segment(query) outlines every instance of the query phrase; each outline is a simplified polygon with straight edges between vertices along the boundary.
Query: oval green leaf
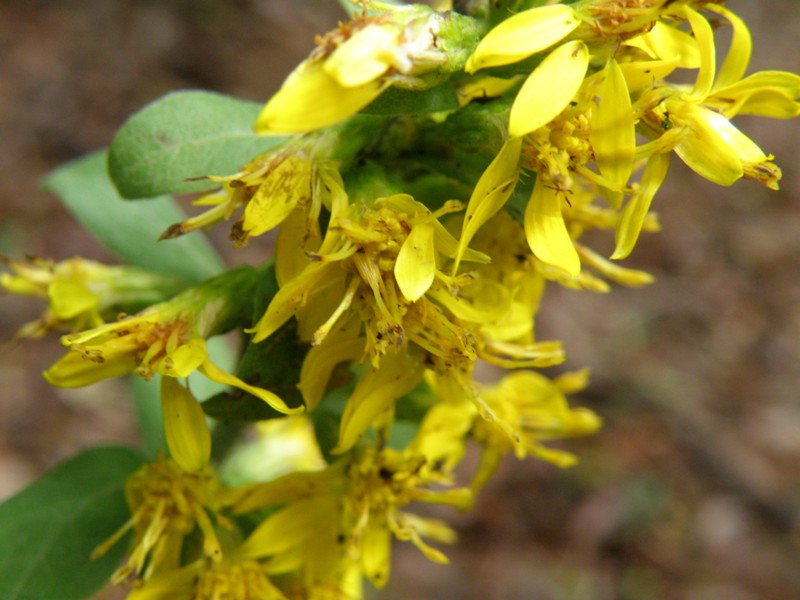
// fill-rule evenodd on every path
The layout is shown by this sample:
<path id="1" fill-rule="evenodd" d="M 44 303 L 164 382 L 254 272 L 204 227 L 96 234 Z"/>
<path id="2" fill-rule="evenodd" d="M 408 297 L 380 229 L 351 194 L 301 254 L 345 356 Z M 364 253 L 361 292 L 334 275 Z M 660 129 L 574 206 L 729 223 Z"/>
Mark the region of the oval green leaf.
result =
<path id="1" fill-rule="evenodd" d="M 125 543 L 117 544 L 105 555 L 94 561 L 88 558 L 94 549 L 123 525 L 129 516 L 123 488 L 127 477 L 143 463 L 141 457 L 129 449 L 117 447 L 105 447 L 88 450 L 64 463 L 16 495 L 0 505 L 0 596 L 5 600 L 82 600 L 92 595 L 107 582 L 125 551 Z"/>
<path id="2" fill-rule="evenodd" d="M 245 101 L 220 94 L 202 91 L 182 91 L 169 94 L 147 105 L 128 120 L 118 132 L 110 148 L 108 163 L 110 175 L 121 196 L 127 199 L 147 198 L 163 194 L 177 194 L 194 192 L 214 188 L 216 184 L 202 178 L 208 175 L 224 175 L 234 173 L 256 156 L 282 142 L 286 138 L 257 136 L 254 132 L 253 125 L 262 107 L 259 103 Z"/>

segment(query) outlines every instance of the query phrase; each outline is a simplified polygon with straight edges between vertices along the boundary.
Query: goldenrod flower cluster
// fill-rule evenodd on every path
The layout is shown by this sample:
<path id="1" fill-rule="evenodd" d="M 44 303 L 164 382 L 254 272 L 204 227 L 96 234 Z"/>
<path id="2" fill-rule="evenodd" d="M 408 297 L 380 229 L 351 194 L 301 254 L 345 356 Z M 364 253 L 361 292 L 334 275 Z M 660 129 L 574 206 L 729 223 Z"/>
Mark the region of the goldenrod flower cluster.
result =
<path id="1" fill-rule="evenodd" d="M 537 339 L 535 322 L 548 283 L 605 293 L 614 285 L 639 286 L 652 282 L 651 275 L 612 262 L 630 255 L 641 232 L 661 228 L 649 206 L 667 174 L 673 152 L 697 174 L 721 186 L 749 178 L 775 190 L 781 174 L 772 157 L 730 122 L 739 113 L 789 119 L 800 114 L 800 76 L 775 70 L 746 75 L 752 44 L 747 27 L 733 12 L 715 0 L 582 0 L 575 2 L 504 1 L 459 3 L 465 10 L 364 0 L 337 29 L 318 38 L 318 46 L 265 105 L 254 126 L 260 135 L 285 135 L 273 149 L 233 173 L 208 175 L 219 188 L 196 201 L 210 209 L 168 229 L 161 238 L 170 239 L 236 217 L 230 232 L 234 246 L 276 229 L 274 270 L 279 289 L 267 299 L 257 297 L 264 269 L 234 270 L 173 296 L 143 279 L 144 275 L 84 261 L 15 263 L 0 282 L 10 291 L 49 298 L 50 306 L 40 322 L 23 330 L 26 335 L 65 326 L 67 354 L 44 373 L 53 386 L 80 386 L 129 373 L 161 379 L 166 439 L 170 454 L 132 474 L 127 487 L 131 519 L 97 554 L 132 530 L 130 555 L 113 579 L 132 582 L 130 599 L 361 599 L 364 578 L 379 588 L 389 579 L 391 540 L 409 541 L 434 562 L 448 561 L 436 544 L 454 542 L 456 533 L 444 523 L 406 510 L 413 501 L 467 508 L 506 454 L 534 457 L 566 468 L 575 456 L 547 441 L 597 432 L 601 419 L 587 408 L 572 408 L 566 398 L 588 385 L 588 369 L 548 377 L 539 370 L 566 360 L 561 342 Z M 181 381 L 195 371 L 267 403 L 287 428 L 262 430 L 261 436 L 296 440 L 305 459 L 270 457 L 281 475 L 264 481 L 226 482 L 213 454 L 202 405 Z M 262 382 L 228 373 L 210 360 L 205 339 L 235 329 L 245 332 L 251 348 L 264 348 L 291 334 L 303 351 L 295 385 L 303 406 L 295 407 Z M 609 259 L 580 240 L 586 230 L 614 231 L 615 247 Z M 467 482 L 455 475 L 469 443 L 481 449 L 483 460 Z M 108 309 L 127 306 L 128 287 L 150 307 L 107 323 Z M 722 61 L 717 59 L 716 26 L 730 27 L 733 38 Z M 334 439 L 321 455 L 316 436 L 333 420 Z M 674 83 L 668 78 L 679 69 L 693 73 L 692 83 Z"/>

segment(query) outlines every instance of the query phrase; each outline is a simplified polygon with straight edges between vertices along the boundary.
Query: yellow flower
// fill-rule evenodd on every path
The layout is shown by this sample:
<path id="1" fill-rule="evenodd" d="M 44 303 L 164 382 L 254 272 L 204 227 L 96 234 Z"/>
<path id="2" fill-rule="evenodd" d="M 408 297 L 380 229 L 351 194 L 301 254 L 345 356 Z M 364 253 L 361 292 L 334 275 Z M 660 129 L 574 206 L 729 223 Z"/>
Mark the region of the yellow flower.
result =
<path id="1" fill-rule="evenodd" d="M 577 460 L 571 454 L 544 446 L 541 442 L 559 438 L 594 434 L 601 425 L 600 419 L 590 410 L 584 408 L 570 409 L 565 396 L 566 391 L 573 392 L 584 388 L 588 379 L 588 369 L 580 372 L 568 373 L 553 381 L 535 371 L 516 371 L 504 377 L 498 384 L 484 388 L 481 394 L 500 422 L 506 422 L 516 434 L 512 441 L 489 422 L 477 420 L 475 436 L 485 444 L 505 452 L 513 449 L 519 459 L 530 455 L 561 466 L 569 466 Z M 568 390 L 564 389 L 565 381 L 569 386 Z"/>
<path id="2" fill-rule="evenodd" d="M 483 448 L 481 463 L 470 487 L 475 494 L 494 472 L 503 456 L 512 450 L 520 460 L 529 455 L 565 468 L 578 460 L 570 453 L 545 446 L 542 442 L 554 439 L 592 434 L 600 427 L 601 421 L 592 411 L 582 408 L 570 409 L 564 394 L 577 392 L 587 384 L 588 370 L 565 374 L 553 380 L 533 371 L 516 371 L 504 377 L 499 383 L 465 391 L 446 378 L 432 377 L 430 381 L 444 401 L 430 409 L 422 423 L 416 442 L 427 455 L 452 469 L 462 458 L 467 437 L 475 438 Z"/>
<path id="3" fill-rule="evenodd" d="M 258 397 L 280 412 L 288 414 L 303 409 L 290 409 L 275 393 L 249 384 L 219 368 L 209 358 L 205 338 L 216 333 L 216 329 L 232 309 L 229 294 L 243 291 L 237 286 L 247 274 L 246 270 L 227 274 L 188 290 L 170 301 L 155 305 L 136 315 L 80 333 L 63 336 L 62 343 L 70 348 L 67 354 L 45 371 L 44 377 L 52 385 L 60 387 L 81 387 L 104 379 L 134 373 L 149 381 L 156 372 L 168 377 L 184 378 L 196 370 L 212 380 L 225 385 L 231 385 Z"/>
<path id="4" fill-rule="evenodd" d="M 412 501 L 463 506 L 472 499 L 468 489 L 453 488 L 451 465 L 440 461 L 441 447 L 422 441 L 422 433 L 403 452 L 381 447 L 359 447 L 322 471 L 293 473 L 270 482 L 252 485 L 230 492 L 229 501 L 235 513 L 242 514 L 268 507 L 285 505 L 270 515 L 249 537 L 238 551 L 239 555 L 254 558 L 271 556 L 266 567 L 295 573 L 307 586 L 316 588 L 321 598 L 333 582 L 350 589 L 356 598 L 360 598 L 360 586 L 356 585 L 350 565 L 355 565 L 375 586 L 382 587 L 388 581 L 391 540 L 412 541 L 430 560 L 447 563 L 446 557 L 423 540 L 427 538 L 442 542 L 454 542 L 455 533 L 442 522 L 410 514 L 402 509 Z M 429 455 L 423 452 L 429 449 L 436 453 Z"/>
<path id="5" fill-rule="evenodd" d="M 210 227 L 220 221 L 230 219 L 235 212 L 244 207 L 243 214 L 231 227 L 230 237 L 236 247 L 245 246 L 250 238 L 270 231 L 286 220 L 296 209 L 302 211 L 305 237 L 319 237 L 319 216 L 323 206 L 330 209 L 330 182 L 340 180 L 336 167 L 329 161 L 315 158 L 325 154 L 334 140 L 333 136 L 320 135 L 294 141 L 254 159 L 238 172 L 227 176 L 208 176 L 207 180 L 222 183 L 221 189 L 202 196 L 195 201 L 195 205 L 214 206 L 205 212 L 169 227 L 159 239 L 172 239 L 198 229 Z"/>
<path id="6" fill-rule="evenodd" d="M 160 457 L 156 462 L 142 467 L 131 475 L 126 484 L 126 497 L 132 515 L 128 522 L 93 552 L 92 558 L 97 558 L 103 554 L 129 531 L 133 529 L 134 537 L 128 558 L 112 577 L 113 583 L 122 583 L 132 575 L 139 579 L 146 580 L 163 572 L 168 572 L 179 568 L 184 539 L 198 527 L 203 537 L 202 555 L 217 562 L 223 557 L 214 522 L 226 523 L 219 513 L 221 494 L 221 487 L 212 471 L 206 468 L 196 473 L 188 473 L 173 461 Z"/>
<path id="7" fill-rule="evenodd" d="M 302 335 L 305 320 L 313 324 L 311 339 L 313 345 L 321 345 L 337 324 L 346 324 L 344 316 L 352 307 L 366 325 L 367 349 L 376 366 L 382 356 L 427 329 L 418 322 L 424 317 L 414 305 L 425 300 L 443 274 L 438 266 L 442 256 L 454 256 L 458 244 L 438 221 L 437 216 L 461 209 L 458 202 L 450 202 L 434 213 L 408 195 L 399 194 L 367 203 L 348 203 L 345 195 L 333 214 L 324 240 L 310 262 L 297 275 L 285 282 L 253 330 L 256 343 L 270 336 L 293 315 L 300 314 Z M 473 251 L 466 256 L 470 260 L 483 261 L 487 258 Z"/>
<path id="8" fill-rule="evenodd" d="M 487 357 L 496 352 L 489 341 L 482 345 L 475 335 L 481 324 L 501 318 L 510 308 L 510 297 L 502 285 L 468 276 L 449 277 L 443 270 L 445 260 L 457 255 L 458 244 L 436 217 L 460 209 L 458 202 L 449 202 L 434 213 L 408 195 L 398 194 L 366 203 L 349 203 L 341 189 L 326 235 L 318 251 L 301 271 L 286 280 L 253 330 L 255 342 L 269 337 L 292 316 L 297 316 L 300 336 L 313 344 L 302 365 L 299 386 L 309 411 L 317 407 L 337 363 L 370 359 L 370 370 L 359 379 L 342 420 L 337 453 L 349 449 L 369 426 L 422 379 L 425 361 L 434 361 L 442 368 L 466 368 L 478 359 L 478 346 L 485 348 Z M 466 261 L 486 262 L 486 255 L 467 249 L 461 252 Z M 537 347 L 534 360 L 540 360 Z"/>
<path id="9" fill-rule="evenodd" d="M 456 540 L 455 532 L 441 521 L 421 517 L 399 509 L 412 501 L 462 506 L 472 498 L 467 489 L 432 490 L 428 486 L 443 481 L 430 470 L 423 469 L 427 461 L 425 456 L 402 453 L 389 449 L 367 449 L 354 455 L 347 471 L 348 481 L 344 504 L 344 521 L 348 547 L 358 558 L 365 576 L 377 587 L 383 587 L 389 579 L 391 536 L 403 541 L 411 541 L 430 561 L 448 563 L 446 556 L 423 541 L 423 536 L 448 544 Z"/>
<path id="10" fill-rule="evenodd" d="M 448 22 L 461 17 L 454 14 L 443 15 L 423 6 L 388 6 L 375 3 L 382 11 L 373 16 L 362 14 L 331 32 L 317 39 L 319 47 L 289 75 L 281 88 L 266 105 L 256 121 L 256 132 L 264 134 L 281 134 L 307 132 L 340 122 L 361 110 L 391 85 L 413 88 L 426 87 L 419 77 L 439 68 L 449 61 L 443 41 L 438 35 Z"/>
<path id="11" fill-rule="evenodd" d="M 133 528 L 135 537 L 129 559 L 113 574 L 112 581 L 119 584 L 132 575 L 146 579 L 157 573 L 170 572 L 179 566 L 184 538 L 197 526 L 202 531 L 204 540 L 203 555 L 215 561 L 221 560 L 221 549 L 211 516 L 221 523 L 228 524 L 217 512 L 221 505 L 222 489 L 209 465 L 211 438 L 202 409 L 191 393 L 173 378 L 165 376 L 162 381 L 161 394 L 166 440 L 172 459 L 165 459 L 160 456 L 155 463 L 143 467 L 130 476 L 126 484 L 126 494 L 132 517 L 127 523 L 93 552 L 92 559 L 102 555 L 126 533 Z"/>
<path id="12" fill-rule="evenodd" d="M 53 330 L 69 330 L 76 331 L 101 325 L 116 310 L 140 307 L 160 300 L 165 296 L 178 291 L 182 286 L 173 279 L 132 267 L 122 266 L 109 266 L 77 257 L 56 263 L 40 259 L 31 259 L 28 264 L 0 256 L 0 261 L 10 267 L 12 273 L 0 273 L 0 285 L 9 293 L 39 297 L 48 301 L 48 307 L 39 319 L 23 326 L 18 333 L 18 337 L 39 338 Z"/>
<path id="13" fill-rule="evenodd" d="M 753 114 L 789 119 L 800 114 L 800 76 L 781 72 L 762 72 L 743 78 L 748 65 L 751 51 L 751 38 L 746 26 L 735 14 L 721 6 L 710 4 L 705 8 L 724 16 L 733 25 L 733 37 L 728 54 L 717 74 L 713 31 L 707 19 L 687 5 L 676 6 L 675 11 L 690 23 L 699 54 L 699 68 L 696 80 L 691 89 L 666 84 L 656 85 L 642 93 L 635 106 L 639 110 L 646 133 L 655 139 L 638 151 L 642 155 L 673 150 L 683 161 L 700 175 L 719 185 L 730 185 L 742 177 L 758 180 L 768 188 L 777 189 L 781 172 L 772 162 L 772 156 L 764 153 L 753 141 L 731 124 L 730 119 L 738 113 Z M 677 51 L 672 45 L 652 49 L 662 59 L 675 61 Z"/>

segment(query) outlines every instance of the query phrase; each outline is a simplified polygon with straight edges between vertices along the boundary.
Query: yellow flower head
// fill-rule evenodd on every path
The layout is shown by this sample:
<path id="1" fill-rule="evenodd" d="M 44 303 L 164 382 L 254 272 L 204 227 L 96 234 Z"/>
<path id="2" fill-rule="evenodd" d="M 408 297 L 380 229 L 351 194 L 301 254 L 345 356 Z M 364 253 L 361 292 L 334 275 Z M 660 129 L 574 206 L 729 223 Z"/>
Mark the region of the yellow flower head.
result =
<path id="1" fill-rule="evenodd" d="M 319 135 L 296 141 L 254 159 L 238 172 L 227 176 L 207 176 L 209 180 L 223 184 L 220 189 L 200 197 L 193 203 L 214 206 L 201 214 L 171 226 L 162 234 L 161 239 L 172 239 L 201 228 L 207 228 L 222 220 L 229 219 L 243 207 L 243 214 L 231 227 L 230 238 L 237 247 L 245 246 L 250 238 L 267 232 L 279 226 L 297 209 L 304 214 L 305 237 L 319 237 L 319 217 L 322 206 L 330 209 L 329 181 L 338 180 L 339 176 L 333 163 L 315 157 L 324 155 L 334 136 Z"/>
<path id="2" fill-rule="evenodd" d="M 138 579 L 146 580 L 155 574 L 168 573 L 170 577 L 181 561 L 184 538 L 198 526 L 203 536 L 203 556 L 215 561 L 222 559 L 222 551 L 216 534 L 212 517 L 219 523 L 231 527 L 217 512 L 221 505 L 222 489 L 209 465 L 211 438 L 202 409 L 191 393 L 173 378 L 163 377 L 161 391 L 166 440 L 172 459 L 166 459 L 160 456 L 155 463 L 143 467 L 130 476 L 126 484 L 126 494 L 132 517 L 127 523 L 93 552 L 92 559 L 102 555 L 127 532 L 132 529 L 134 533 L 132 549 L 127 560 L 113 575 L 112 582 L 121 583 L 133 575 Z"/>
<path id="3" fill-rule="evenodd" d="M 693 87 L 657 83 L 642 93 L 634 106 L 641 116 L 642 126 L 648 136 L 655 139 L 639 151 L 641 155 L 672 150 L 691 168 L 702 176 L 719 185 L 730 185 L 742 177 L 757 180 L 770 189 L 777 189 L 781 174 L 779 168 L 772 163 L 772 156 L 766 154 L 751 140 L 731 123 L 730 119 L 738 113 L 757 114 L 779 118 L 791 118 L 800 114 L 800 77 L 786 72 L 762 72 L 743 78 L 749 62 L 752 44 L 748 28 L 735 14 L 721 6 L 710 4 L 705 8 L 727 19 L 733 27 L 733 39 L 728 53 L 717 74 L 715 41 L 711 25 L 705 17 L 686 4 L 674 7 L 675 16 L 689 22 L 694 36 L 690 44 L 664 43 L 666 26 L 662 27 L 660 35 L 643 47 L 656 58 L 674 65 L 679 63 L 682 56 L 690 54 L 684 47 L 696 48 L 698 74 Z"/>
<path id="4" fill-rule="evenodd" d="M 109 266 L 77 257 L 56 263 L 41 259 L 31 259 L 27 264 L 0 256 L 0 262 L 5 263 L 13 273 L 0 273 L 0 286 L 10 293 L 37 297 L 48 300 L 48 307 L 38 320 L 24 325 L 18 333 L 19 337 L 38 338 L 53 330 L 69 330 L 76 331 L 101 325 L 114 309 L 119 310 L 123 307 L 138 307 L 160 300 L 163 296 L 180 289 L 179 283 L 160 275 L 132 267 L 122 266 Z"/>
<path id="5" fill-rule="evenodd" d="M 431 490 L 428 485 L 442 482 L 431 470 L 425 468 L 427 459 L 421 455 L 409 455 L 389 449 L 369 449 L 355 453 L 347 471 L 347 489 L 345 493 L 344 517 L 348 534 L 348 546 L 352 554 L 358 557 L 363 573 L 378 588 L 388 582 L 391 536 L 403 541 L 410 541 L 431 560 L 445 564 L 448 559 L 440 552 L 422 541 L 424 536 L 444 543 L 455 542 L 455 532 L 441 521 L 417 516 L 400 510 L 406 504 L 416 501 L 462 506 L 472 498 L 467 489 Z"/>
<path id="6" fill-rule="evenodd" d="M 457 39 L 453 44 L 456 48 L 450 49 L 448 25 L 464 18 L 454 13 L 443 14 L 422 5 L 404 6 L 369 2 L 380 11 L 376 14 L 359 14 L 333 31 L 317 38 L 318 48 L 289 75 L 282 87 L 264 107 L 256 123 L 256 131 L 263 134 L 282 134 L 306 132 L 335 124 L 353 115 L 366 106 L 392 85 L 409 89 L 424 89 L 429 86 L 423 77 L 430 73 L 455 70 L 461 66 L 465 57 L 460 57 Z M 453 60 L 457 65 L 446 66 Z"/>
<path id="7" fill-rule="evenodd" d="M 313 345 L 321 345 L 337 323 L 345 328 L 347 319 L 343 317 L 352 307 L 365 327 L 367 350 L 376 365 L 384 354 L 398 348 L 417 331 L 430 331 L 418 321 L 430 318 L 419 306 L 437 288 L 442 256 L 453 256 L 458 244 L 438 221 L 437 216 L 461 209 L 458 202 L 448 202 L 435 214 L 408 195 L 399 194 L 368 203 L 347 203 L 347 196 L 340 197 L 322 245 L 303 269 L 283 285 L 254 329 L 256 342 L 265 339 L 296 313 L 301 320 L 301 334 L 307 327 L 305 321 L 313 325 L 311 340 Z M 484 256 L 473 251 L 466 257 L 471 260 L 485 260 Z M 323 291 L 328 293 L 314 300 Z"/>
<path id="8" fill-rule="evenodd" d="M 531 249 L 538 259 L 560 272 L 561 280 L 575 279 L 575 287 L 582 287 L 580 266 L 587 259 L 597 265 L 596 257 L 575 243 L 576 228 L 568 222 L 573 193 L 592 184 L 618 214 L 614 259 L 627 257 L 645 225 L 651 200 L 666 175 L 669 161 L 659 155 L 672 150 L 696 172 L 718 184 L 729 185 L 742 177 L 754 179 L 775 190 L 781 173 L 766 153 L 728 121 L 737 113 L 789 118 L 800 115 L 800 76 L 782 72 L 762 72 L 743 78 L 751 53 L 751 38 L 746 26 L 735 14 L 714 2 L 597 1 L 568 5 L 553 3 L 521 12 L 501 22 L 484 37 L 467 63 L 467 72 L 516 63 L 538 54 L 542 56 L 515 96 L 509 115 L 509 140 L 482 177 L 466 211 L 478 219 L 465 222 L 460 245 L 465 248 L 477 228 L 496 212 L 511 194 L 515 163 L 538 174 L 525 214 L 525 227 Z M 709 18 L 700 13 L 701 8 L 727 19 L 733 27 L 733 37 L 728 54 L 717 74 L 714 36 Z M 662 80 L 677 68 L 698 70 L 694 86 L 673 85 Z M 637 160 L 647 158 L 647 167 L 639 183 L 631 183 Z M 653 140 L 636 148 L 636 131 Z M 691 29 L 691 35 L 679 28 L 686 21 Z M 515 138 L 523 138 L 520 152 Z M 639 283 L 625 274 L 622 279 Z M 602 269 L 614 273 L 607 263 Z"/>
<path id="9" fill-rule="evenodd" d="M 486 403 L 497 417 L 499 422 L 507 424 L 515 434 L 512 440 L 496 425 L 483 419 L 475 421 L 473 433 L 483 444 L 504 452 L 514 450 L 519 458 L 531 455 L 561 466 L 569 466 L 575 462 L 575 457 L 569 453 L 544 446 L 541 442 L 560 438 L 593 434 L 601 425 L 600 419 L 590 410 L 583 408 L 571 409 L 568 405 L 563 387 L 558 378 L 554 381 L 534 371 L 517 371 L 504 377 L 498 384 L 484 388 L 481 393 Z M 571 392 L 584 388 L 588 377 L 588 371 L 567 374 L 562 381 L 569 383 Z"/>
<path id="10" fill-rule="evenodd" d="M 44 372 L 45 379 L 52 385 L 60 387 L 81 387 L 104 379 L 135 373 L 148 381 L 157 373 L 168 377 L 184 378 L 196 370 L 215 382 L 237 387 L 260 398 L 277 410 L 288 414 L 301 409 L 289 409 L 278 396 L 267 390 L 250 385 L 221 369 L 210 360 L 205 340 L 210 335 L 217 333 L 216 329 L 225 317 L 226 301 L 231 302 L 227 294 L 237 291 L 238 277 L 221 276 L 195 288 L 190 289 L 170 301 L 155 305 L 134 316 L 121 318 L 116 322 L 80 333 L 63 336 L 62 343 L 70 348 L 66 355 Z"/>
<path id="11" fill-rule="evenodd" d="M 111 580 L 120 584 L 132 575 L 145 580 L 161 572 L 177 569 L 180 564 L 183 541 L 195 528 L 199 528 L 203 537 L 202 554 L 216 562 L 222 559 L 222 552 L 213 521 L 224 522 L 218 513 L 221 488 L 214 474 L 208 468 L 196 473 L 186 473 L 176 462 L 160 457 L 156 462 L 142 467 L 131 475 L 126 484 L 126 496 L 132 517 L 122 528 L 94 551 L 93 558 L 100 556 L 132 529 L 135 534 L 128 559 L 115 573 Z"/>

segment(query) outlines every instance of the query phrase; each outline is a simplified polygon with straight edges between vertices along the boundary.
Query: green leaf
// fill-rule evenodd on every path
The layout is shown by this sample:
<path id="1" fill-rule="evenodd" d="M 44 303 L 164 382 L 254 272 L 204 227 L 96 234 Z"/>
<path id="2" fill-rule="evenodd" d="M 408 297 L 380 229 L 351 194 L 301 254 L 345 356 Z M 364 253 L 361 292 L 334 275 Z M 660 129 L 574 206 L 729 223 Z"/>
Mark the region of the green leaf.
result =
<path id="1" fill-rule="evenodd" d="M 135 199 L 167 194 L 181 194 L 214 188 L 215 184 L 204 179 L 192 181 L 190 179 L 212 175 L 225 175 L 234 173 L 256 156 L 282 142 L 285 138 L 257 136 L 253 130 L 253 124 L 261 108 L 260 104 L 205 91 L 183 91 L 169 94 L 147 105 L 128 120 L 118 132 L 110 148 L 108 163 L 111 178 L 124 198 Z"/>
<path id="2" fill-rule="evenodd" d="M 117 447 L 105 447 L 88 450 L 64 463 L 0 506 L 0 597 L 6 600 L 79 600 L 87 598 L 105 584 L 125 551 L 125 543 L 116 545 L 104 556 L 92 562 L 89 557 L 93 549 L 123 525 L 129 516 L 124 495 L 124 485 L 128 476 L 142 464 L 142 459 L 133 451 Z"/>
<path id="3" fill-rule="evenodd" d="M 76 218 L 93 236 L 117 256 L 130 264 L 158 272 L 174 275 L 191 283 L 199 282 L 224 270 L 223 262 L 206 237 L 198 232 L 173 240 L 157 242 L 160 235 L 169 225 L 185 220 L 186 216 L 169 197 L 155 198 L 136 203 L 125 202 L 120 197 L 106 172 L 106 153 L 99 151 L 66 164 L 47 175 L 43 181 L 44 188 L 57 195 Z"/>

